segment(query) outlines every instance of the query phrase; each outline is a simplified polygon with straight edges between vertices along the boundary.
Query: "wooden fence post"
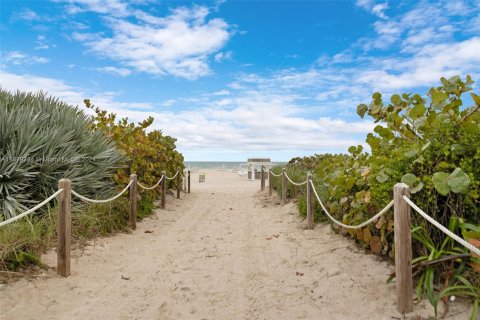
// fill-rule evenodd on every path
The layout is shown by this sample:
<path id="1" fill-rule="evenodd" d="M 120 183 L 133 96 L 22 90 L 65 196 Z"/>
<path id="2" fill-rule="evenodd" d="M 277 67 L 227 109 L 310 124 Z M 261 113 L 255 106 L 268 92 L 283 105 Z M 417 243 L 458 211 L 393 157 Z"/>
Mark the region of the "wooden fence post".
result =
<path id="1" fill-rule="evenodd" d="M 182 182 L 183 187 L 183 191 L 186 192 L 187 190 L 187 172 L 185 169 L 183 172 L 183 184 Z"/>
<path id="2" fill-rule="evenodd" d="M 162 181 L 161 186 L 162 190 L 161 201 L 161 208 L 164 209 L 165 209 L 166 199 L 166 189 L 167 185 L 166 180 L 167 180 L 166 175 L 166 171 L 162 171 L 161 173 L 163 178 Z"/>
<path id="3" fill-rule="evenodd" d="M 190 193 L 190 187 L 191 183 L 190 170 L 188 170 L 188 178 L 187 183 L 188 193 Z"/>
<path id="4" fill-rule="evenodd" d="M 312 184 L 311 186 L 312 174 L 308 172 L 307 177 L 307 227 L 308 229 L 312 229 L 314 228 L 313 209 Z"/>
<path id="5" fill-rule="evenodd" d="M 59 208 L 57 228 L 57 274 L 62 276 L 67 277 L 71 274 L 70 266 L 71 256 L 70 258 L 71 242 L 71 180 L 67 179 L 61 179 L 58 183 L 58 188 L 64 190 L 58 196 L 58 202 Z"/>
<path id="6" fill-rule="evenodd" d="M 412 260 L 411 235 L 411 223 L 410 219 L 411 209 L 408 203 L 403 199 L 403 195 L 409 197 L 409 186 L 403 183 L 397 183 L 394 187 L 394 230 L 395 252 L 396 295 L 397 297 L 397 311 L 403 314 L 413 311 L 413 291 L 412 268 L 411 264 Z"/>
<path id="7" fill-rule="evenodd" d="M 282 204 L 285 205 L 286 203 L 286 170 L 284 167 L 282 170 Z"/>
<path id="8" fill-rule="evenodd" d="M 265 188 L 265 172 L 263 166 L 261 169 L 261 190 L 262 192 Z"/>
<path id="9" fill-rule="evenodd" d="M 179 167 L 177 170 L 177 199 L 180 199 L 181 185 L 181 172 Z"/>
<path id="10" fill-rule="evenodd" d="M 270 170 L 267 172 L 269 172 L 269 176 L 268 180 L 269 186 L 269 196 L 272 196 L 273 186 L 272 181 L 273 175 L 272 175 Z"/>
<path id="11" fill-rule="evenodd" d="M 135 174 L 131 174 L 130 177 L 131 182 L 132 180 L 132 185 L 131 183 L 129 191 L 130 201 L 130 222 L 131 228 L 132 230 L 136 230 L 136 226 L 137 206 L 137 175 Z"/>

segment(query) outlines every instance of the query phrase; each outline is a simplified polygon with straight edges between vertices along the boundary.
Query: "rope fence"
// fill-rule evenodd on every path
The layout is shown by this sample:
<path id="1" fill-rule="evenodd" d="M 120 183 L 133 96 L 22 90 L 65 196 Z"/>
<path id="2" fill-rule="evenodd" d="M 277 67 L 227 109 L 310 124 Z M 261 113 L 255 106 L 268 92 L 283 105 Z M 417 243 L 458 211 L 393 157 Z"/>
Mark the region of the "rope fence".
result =
<path id="1" fill-rule="evenodd" d="M 99 200 L 97 199 L 91 199 L 84 196 L 78 193 L 72 189 L 71 192 L 74 195 L 80 199 L 86 202 L 93 203 L 97 203 L 97 204 L 101 203 L 105 203 L 110 202 L 118 198 L 127 191 L 130 187 L 133 181 L 134 180 L 130 180 L 130 181 L 128 184 L 121 192 L 114 196 L 108 199 Z"/>
<path id="2" fill-rule="evenodd" d="M 61 179 L 58 183 L 58 190 L 50 196 L 30 209 L 7 220 L 0 222 L 0 228 L 27 216 L 42 207 L 55 198 L 57 198 L 58 206 L 57 237 L 57 274 L 67 277 L 71 274 L 70 267 L 70 263 L 71 257 L 70 253 L 71 239 L 71 213 L 72 195 L 86 202 L 93 203 L 107 203 L 113 201 L 121 196 L 129 189 L 130 201 L 129 220 L 132 230 L 136 230 L 137 196 L 138 198 L 137 185 L 146 190 L 152 190 L 156 188 L 161 184 L 161 208 L 165 210 L 166 181 L 177 179 L 176 183 L 177 191 L 177 199 L 180 199 L 180 192 L 182 187 L 180 169 L 178 169 L 173 177 L 169 178 L 166 174 L 166 171 L 162 171 L 161 177 L 157 183 L 151 187 L 147 187 L 138 182 L 136 174 L 131 174 L 129 182 L 126 187 L 113 197 L 106 199 L 92 199 L 82 195 L 72 189 L 71 180 L 67 179 Z M 188 170 L 185 175 L 188 182 L 188 193 L 190 193 L 190 171 Z"/>
<path id="3" fill-rule="evenodd" d="M 36 205 L 30 209 L 16 216 L 2 222 L 0 222 L 0 227 L 7 225 L 20 219 L 34 212 L 45 205 L 49 202 L 54 198 L 58 196 L 59 194 L 63 192 L 63 189 L 60 189 L 57 191 L 49 197 L 40 203 Z"/>
<path id="4" fill-rule="evenodd" d="M 337 225 L 347 229 L 360 229 L 376 221 L 394 206 L 394 239 L 396 287 L 397 310 L 403 314 L 413 311 L 413 290 L 412 263 L 411 224 L 411 207 L 425 219 L 449 237 L 469 250 L 473 254 L 480 256 L 480 249 L 466 241 L 454 233 L 427 214 L 409 199 L 409 186 L 403 183 L 398 183 L 394 186 L 393 193 L 393 199 L 379 212 L 367 220 L 357 225 L 351 225 L 345 224 L 335 219 L 331 213 L 327 210 L 318 193 L 312 180 L 312 175 L 308 172 L 306 181 L 300 183 L 293 181 L 287 174 L 284 167 L 281 174 L 275 174 L 270 170 L 268 170 L 269 189 L 269 196 L 272 195 L 273 186 L 272 177 L 281 177 L 282 181 L 281 199 L 284 205 L 286 202 L 286 183 L 287 181 L 294 185 L 299 186 L 306 185 L 307 193 L 307 229 L 311 229 L 314 227 L 313 218 L 313 199 L 312 194 L 314 194 L 324 213 L 331 221 Z M 261 190 L 264 190 L 265 178 L 262 168 L 262 173 Z"/>
<path id="5" fill-rule="evenodd" d="M 164 176 L 162 176 L 156 184 L 151 187 L 147 187 L 143 185 L 139 182 L 137 180 L 137 185 L 141 187 L 142 189 L 147 190 L 152 190 L 156 188 L 163 180 Z"/>
<path id="6" fill-rule="evenodd" d="M 175 175 L 172 177 L 165 176 L 166 179 L 168 180 L 172 180 L 176 178 L 179 173 L 179 171 L 177 171 Z"/>

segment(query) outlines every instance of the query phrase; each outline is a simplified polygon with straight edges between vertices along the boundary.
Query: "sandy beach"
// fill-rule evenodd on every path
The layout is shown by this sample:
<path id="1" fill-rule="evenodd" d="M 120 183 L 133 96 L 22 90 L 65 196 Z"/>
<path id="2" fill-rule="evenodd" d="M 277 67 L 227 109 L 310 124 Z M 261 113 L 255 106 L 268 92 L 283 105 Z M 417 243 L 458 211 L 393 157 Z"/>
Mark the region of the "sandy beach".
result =
<path id="1" fill-rule="evenodd" d="M 395 310 L 395 285 L 386 283 L 387 275 L 393 270 L 393 266 L 373 255 L 364 253 L 354 242 L 334 233 L 328 225 L 317 225 L 314 230 L 304 230 L 305 223 L 299 216 L 294 203 L 281 206 L 278 196 L 268 197 L 268 190 L 259 193 L 260 181 L 253 182 L 228 171 L 201 170 L 206 172 L 206 183 L 198 183 L 198 173 L 192 173 L 192 194 L 183 194 L 180 201 L 168 195 L 166 210 L 157 209 L 156 215 L 139 223 L 136 231 L 94 241 L 83 249 L 73 251 L 72 275 L 66 279 L 55 274 L 56 256 L 54 250 L 42 258 L 51 269 L 33 279 L 23 279 L 0 289 L 0 319 L 266 319 L 403 319 Z M 470 308 L 458 301 L 451 303 L 447 319 L 469 319 Z M 408 314 L 406 319 L 427 319 L 433 316 L 433 308 L 424 301 L 414 306 L 414 313 Z"/>

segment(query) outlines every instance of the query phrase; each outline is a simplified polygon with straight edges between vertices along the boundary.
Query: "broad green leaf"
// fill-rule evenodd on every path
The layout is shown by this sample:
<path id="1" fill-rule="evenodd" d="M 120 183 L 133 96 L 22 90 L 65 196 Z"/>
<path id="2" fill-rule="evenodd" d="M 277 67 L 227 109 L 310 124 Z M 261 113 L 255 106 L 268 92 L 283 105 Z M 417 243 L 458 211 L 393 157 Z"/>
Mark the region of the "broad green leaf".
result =
<path id="1" fill-rule="evenodd" d="M 369 113 L 370 115 L 374 115 L 380 112 L 382 107 L 380 104 L 373 104 L 370 109 Z"/>
<path id="2" fill-rule="evenodd" d="M 412 148 L 414 149 L 411 149 L 404 153 L 405 157 L 410 158 L 414 157 L 418 154 L 417 153 L 416 149 Z"/>
<path id="3" fill-rule="evenodd" d="M 359 104 L 357 107 L 357 114 L 362 118 L 363 118 L 365 114 L 368 109 L 368 106 L 365 104 Z"/>
<path id="4" fill-rule="evenodd" d="M 471 77 L 472 76 L 468 75 L 466 77 L 466 84 L 469 85 L 473 84 L 474 82 Z"/>
<path id="5" fill-rule="evenodd" d="M 471 96 L 477 106 L 480 106 L 480 96 L 477 95 L 473 93 L 470 93 Z"/>
<path id="6" fill-rule="evenodd" d="M 464 149 L 462 145 L 458 144 L 452 144 L 451 147 L 451 151 L 456 154 L 459 155 L 463 154 L 464 153 Z"/>
<path id="7" fill-rule="evenodd" d="M 438 193 L 444 196 L 448 195 L 451 189 L 450 188 L 447 182 L 449 176 L 447 173 L 443 172 L 436 172 L 433 176 L 432 181 L 434 185 L 434 186 Z"/>
<path id="8" fill-rule="evenodd" d="M 413 194 L 414 194 L 422 190 L 424 186 L 423 182 L 420 182 L 418 185 L 412 188 L 410 188 L 410 193 Z"/>
<path id="9" fill-rule="evenodd" d="M 373 99 L 376 100 L 381 99 L 382 95 L 378 92 L 375 92 L 372 96 Z"/>
<path id="10" fill-rule="evenodd" d="M 440 103 L 445 101 L 448 97 L 449 96 L 445 93 L 438 91 L 432 91 L 431 96 L 433 104 L 434 103 Z"/>
<path id="11" fill-rule="evenodd" d="M 386 172 L 382 171 L 381 171 L 379 175 L 376 176 L 377 181 L 381 183 L 386 182 L 389 178 L 389 176 L 384 173 Z"/>
<path id="12" fill-rule="evenodd" d="M 480 131 L 480 125 L 477 123 L 471 122 L 467 122 L 462 125 L 462 126 L 465 131 L 470 134 L 478 134 Z"/>
<path id="13" fill-rule="evenodd" d="M 396 105 L 400 104 L 402 101 L 401 97 L 399 96 L 401 95 L 395 94 L 391 96 L 391 102 Z"/>
<path id="14" fill-rule="evenodd" d="M 409 112 L 409 116 L 414 120 L 423 115 L 427 109 L 426 108 L 423 104 L 416 104 Z"/>
<path id="15" fill-rule="evenodd" d="M 406 184 L 410 187 L 412 187 L 414 186 L 417 179 L 417 178 L 414 174 L 410 173 L 406 173 L 408 174 L 403 175 L 401 179 L 401 182 Z"/>
<path id="16" fill-rule="evenodd" d="M 450 175 L 447 180 L 448 185 L 454 193 L 460 193 L 468 189 L 468 188 L 470 184 L 470 179 L 468 175 L 460 168 L 456 168 Z"/>

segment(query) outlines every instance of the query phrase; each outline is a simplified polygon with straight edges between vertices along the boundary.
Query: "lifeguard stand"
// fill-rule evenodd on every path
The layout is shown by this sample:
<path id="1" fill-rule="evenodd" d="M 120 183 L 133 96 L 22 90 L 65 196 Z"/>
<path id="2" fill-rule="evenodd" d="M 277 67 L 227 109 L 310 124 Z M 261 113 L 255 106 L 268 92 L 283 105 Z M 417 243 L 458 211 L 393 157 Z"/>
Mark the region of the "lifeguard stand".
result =
<path id="1" fill-rule="evenodd" d="M 270 158 L 249 158 L 247 161 L 248 175 L 247 173 L 248 180 L 253 180 L 262 178 L 261 177 L 261 170 L 262 168 L 267 171 L 271 169 L 274 166 L 271 162 Z M 268 179 L 268 175 L 264 178 Z"/>

